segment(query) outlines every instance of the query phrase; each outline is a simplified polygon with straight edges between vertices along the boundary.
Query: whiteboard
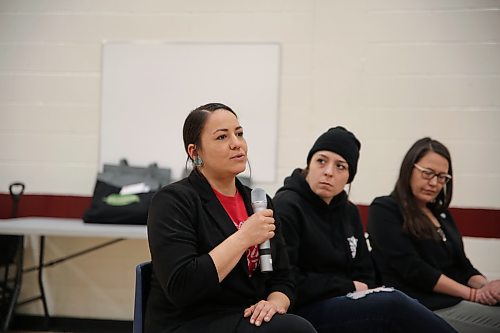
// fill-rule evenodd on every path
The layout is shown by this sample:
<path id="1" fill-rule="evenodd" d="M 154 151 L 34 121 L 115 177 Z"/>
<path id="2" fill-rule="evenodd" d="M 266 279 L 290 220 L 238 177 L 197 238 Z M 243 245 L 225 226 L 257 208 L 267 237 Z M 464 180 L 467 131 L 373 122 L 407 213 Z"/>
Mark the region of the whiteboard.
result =
<path id="1" fill-rule="evenodd" d="M 171 167 L 173 179 L 179 179 L 185 171 L 186 157 L 182 137 L 183 124 L 187 114 L 198 106 L 213 102 L 219 102 L 230 106 L 237 114 L 249 147 L 248 156 L 251 167 L 251 176 L 254 183 L 273 183 L 276 177 L 277 133 L 277 114 L 278 109 L 280 48 L 277 43 L 261 44 L 201 43 L 105 42 L 102 47 L 101 121 L 100 126 L 99 165 L 106 163 L 116 163 L 122 158 L 127 158 L 130 165 L 146 165 L 156 161 L 160 167 Z M 248 169 L 243 175 L 249 176 Z"/>

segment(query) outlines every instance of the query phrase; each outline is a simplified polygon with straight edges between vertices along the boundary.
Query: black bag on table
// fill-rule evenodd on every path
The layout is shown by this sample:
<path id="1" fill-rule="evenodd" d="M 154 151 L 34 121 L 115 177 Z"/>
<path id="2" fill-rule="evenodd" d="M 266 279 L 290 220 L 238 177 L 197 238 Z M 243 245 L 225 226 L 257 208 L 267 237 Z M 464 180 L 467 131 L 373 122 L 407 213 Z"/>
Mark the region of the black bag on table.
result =
<path id="1" fill-rule="evenodd" d="M 160 168 L 154 163 L 146 167 L 135 167 L 129 166 L 126 160 L 122 159 L 118 165 L 113 165 L 105 164 L 102 172 L 98 174 L 93 194 L 91 206 L 85 213 L 83 217 L 84 222 L 89 223 L 116 224 L 128 224 L 145 225 L 147 221 L 148 207 L 153 196 L 161 187 L 170 183 L 170 178 L 171 170 L 167 168 Z M 130 188 L 132 185 L 144 188 L 137 193 L 121 194 L 120 193 L 124 187 Z"/>

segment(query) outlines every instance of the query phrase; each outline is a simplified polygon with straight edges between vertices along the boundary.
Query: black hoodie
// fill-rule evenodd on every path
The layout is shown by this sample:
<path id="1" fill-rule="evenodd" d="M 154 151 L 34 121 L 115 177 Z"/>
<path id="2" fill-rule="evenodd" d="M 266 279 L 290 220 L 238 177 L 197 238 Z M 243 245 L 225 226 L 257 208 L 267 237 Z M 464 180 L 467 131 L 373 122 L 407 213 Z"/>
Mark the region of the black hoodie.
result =
<path id="1" fill-rule="evenodd" d="M 296 169 L 284 182 L 284 186 L 279 189 L 273 199 L 275 216 L 281 221 L 291 265 L 293 278 L 297 286 L 297 306 L 333 297 L 345 295 L 355 290 L 353 280 L 365 283 L 371 288 L 375 286 L 375 276 L 371 258 L 365 240 L 363 227 L 357 207 L 347 199 L 347 194 L 343 191 L 332 199 L 329 205 L 313 192 L 302 174 L 302 169 Z"/>

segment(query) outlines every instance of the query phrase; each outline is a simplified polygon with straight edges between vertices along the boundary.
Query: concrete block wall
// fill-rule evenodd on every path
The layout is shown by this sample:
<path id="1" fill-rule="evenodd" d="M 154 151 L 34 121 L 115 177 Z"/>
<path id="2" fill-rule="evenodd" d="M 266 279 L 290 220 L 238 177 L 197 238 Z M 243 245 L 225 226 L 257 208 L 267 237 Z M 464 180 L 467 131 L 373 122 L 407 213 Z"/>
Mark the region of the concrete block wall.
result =
<path id="1" fill-rule="evenodd" d="M 90 196 L 98 168 L 101 62 L 101 45 L 108 40 L 180 42 L 279 42 L 282 49 L 278 138 L 278 176 L 275 184 L 261 184 L 272 195 L 295 167 L 303 167 L 308 150 L 317 136 L 333 125 L 343 125 L 355 132 L 363 144 L 358 173 L 352 187 L 351 200 L 368 205 L 375 196 L 387 194 L 392 189 L 403 154 L 417 138 L 431 136 L 447 144 L 453 156 L 455 179 L 453 206 L 500 209 L 500 4 L 498 0 L 389 0 L 385 1 L 295 0 L 238 1 L 226 0 L 203 1 L 123 0 L 1 0 L 0 5 L 0 192 L 4 192 L 12 181 L 25 181 L 29 193 Z M 100 255 L 47 272 L 51 311 L 57 315 L 125 319 L 131 319 L 133 294 L 133 265 L 148 258 L 147 242 L 128 241 L 130 245 L 106 250 Z M 500 277 L 500 267 L 491 258 L 491 245 L 471 239 L 472 261 Z M 100 277 L 99 266 L 115 274 L 112 297 L 95 302 L 106 283 Z M 74 242 L 53 238 L 48 240 L 48 257 L 73 250 Z M 35 305 L 19 309 L 29 313 L 40 313 L 41 308 Z M 109 266 L 107 258 L 115 255 L 120 264 Z"/>

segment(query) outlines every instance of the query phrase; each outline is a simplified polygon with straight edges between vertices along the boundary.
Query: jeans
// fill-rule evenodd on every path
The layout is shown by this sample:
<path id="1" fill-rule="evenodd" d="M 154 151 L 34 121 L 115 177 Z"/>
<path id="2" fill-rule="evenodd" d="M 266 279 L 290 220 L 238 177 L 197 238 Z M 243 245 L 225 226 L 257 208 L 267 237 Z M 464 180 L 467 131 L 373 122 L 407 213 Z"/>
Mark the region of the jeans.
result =
<path id="1" fill-rule="evenodd" d="M 302 306 L 296 309 L 295 313 L 305 318 L 312 323 L 319 333 L 333 332 L 337 333 L 344 332 L 352 333 L 357 332 L 386 332 L 424 333 L 443 332 L 456 332 L 448 323 L 418 302 L 399 291 L 382 291 L 371 293 L 357 299 L 353 299 L 346 296 L 335 297 Z"/>

